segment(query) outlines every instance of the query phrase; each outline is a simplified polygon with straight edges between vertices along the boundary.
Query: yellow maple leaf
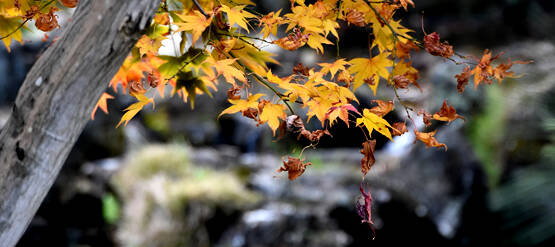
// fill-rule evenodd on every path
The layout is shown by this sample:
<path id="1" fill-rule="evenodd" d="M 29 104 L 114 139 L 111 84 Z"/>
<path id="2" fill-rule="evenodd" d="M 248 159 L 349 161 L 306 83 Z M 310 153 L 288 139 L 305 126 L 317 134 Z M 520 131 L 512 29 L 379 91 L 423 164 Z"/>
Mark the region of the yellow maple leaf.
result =
<path id="1" fill-rule="evenodd" d="M 139 49 L 139 52 L 141 57 L 145 55 L 145 54 L 152 53 L 153 55 L 157 55 L 159 50 L 162 45 L 162 41 L 167 38 L 162 36 L 152 39 L 149 37 L 145 35 L 143 35 L 139 40 L 135 46 Z"/>
<path id="2" fill-rule="evenodd" d="M 245 83 L 247 82 L 247 80 L 243 72 L 237 68 L 233 66 L 237 59 L 225 59 L 216 61 L 212 57 L 208 57 L 205 61 L 211 65 L 216 71 L 219 75 L 223 75 L 227 82 L 233 85 L 236 85 L 234 80 L 238 80 Z"/>
<path id="3" fill-rule="evenodd" d="M 8 51 L 9 53 L 10 51 L 10 45 L 13 39 L 23 44 L 22 39 L 22 34 L 20 26 L 22 22 L 21 18 L 18 17 L 14 18 L 6 18 L 2 16 L 0 16 L 0 35 L 3 39 L 2 40 Z"/>
<path id="4" fill-rule="evenodd" d="M 314 16 L 314 12 L 306 6 L 302 5 L 303 6 L 296 6 L 292 9 L 292 13 L 284 15 L 290 22 L 286 30 L 287 32 L 297 26 L 301 27 L 308 32 L 321 33 L 325 32 L 322 26 L 322 20 Z"/>
<path id="5" fill-rule="evenodd" d="M 322 54 L 323 54 L 323 48 L 322 44 L 333 44 L 332 42 L 328 40 L 324 37 L 316 33 L 309 33 L 309 35 L 307 43 L 310 47 L 314 49 L 318 52 Z"/>
<path id="6" fill-rule="evenodd" d="M 276 36 L 277 32 L 277 26 L 283 22 L 283 18 L 279 16 L 281 11 L 281 9 L 276 12 L 271 12 L 269 13 L 265 16 L 260 19 L 260 21 L 259 26 L 263 26 L 261 32 L 263 35 L 263 39 L 265 39 L 271 34 L 275 36 Z"/>
<path id="7" fill-rule="evenodd" d="M 245 42 L 241 40 L 236 40 L 233 45 L 234 45 L 230 52 L 233 56 L 237 58 L 243 63 L 251 70 L 255 73 L 261 76 L 265 76 L 268 68 L 266 63 L 272 63 L 279 64 L 279 62 L 271 57 L 276 55 L 267 51 L 257 49 Z"/>
<path id="8" fill-rule="evenodd" d="M 319 63 L 318 65 L 322 67 L 321 71 L 320 72 L 324 74 L 331 73 L 331 78 L 333 79 L 335 75 L 338 71 L 342 71 L 346 70 L 345 65 L 349 65 L 350 64 L 343 59 L 339 59 L 337 60 L 336 60 L 332 63 Z"/>
<path id="9" fill-rule="evenodd" d="M 258 104 L 258 99 L 263 96 L 265 95 L 263 94 L 257 94 L 249 96 L 247 100 L 239 99 L 234 100 L 232 99 L 227 100 L 233 105 L 227 108 L 219 114 L 218 118 L 225 114 L 231 114 L 239 112 L 244 110 L 248 110 L 249 108 L 253 108 L 257 109 L 259 102 Z"/>
<path id="10" fill-rule="evenodd" d="M 246 5 L 240 5 L 232 7 L 231 8 L 226 5 L 223 5 L 220 10 L 226 13 L 228 18 L 229 23 L 230 27 L 236 24 L 244 29 L 248 32 L 250 32 L 249 31 L 246 18 L 255 18 L 257 17 L 253 14 L 243 9 Z"/>
<path id="11" fill-rule="evenodd" d="M 355 90 L 359 87 L 365 83 L 365 80 L 369 80 L 373 81 L 373 85 L 368 85 L 373 91 L 375 96 L 376 93 L 380 77 L 386 79 L 388 78 L 389 74 L 387 67 L 392 66 L 392 61 L 387 57 L 391 54 L 388 52 L 383 52 L 376 56 L 370 59 L 364 58 L 356 58 L 349 61 L 351 65 L 348 70 L 351 74 L 355 74 L 354 79 L 354 86 L 353 90 Z"/>
<path id="12" fill-rule="evenodd" d="M 188 13 L 176 14 L 183 22 L 178 21 L 174 20 L 174 24 L 178 25 L 178 30 L 175 32 L 186 31 L 191 31 L 193 36 L 192 41 L 193 45 L 198 39 L 204 31 L 210 24 L 212 19 L 212 15 L 208 19 L 200 12 L 195 10 L 193 13 Z"/>
<path id="13" fill-rule="evenodd" d="M 397 37 L 399 41 L 404 43 L 408 40 L 403 37 L 412 37 L 408 34 L 415 31 L 406 28 L 400 24 L 401 20 L 395 21 L 390 21 L 389 25 L 383 25 L 377 20 L 373 22 L 373 32 L 375 38 L 371 47 L 378 46 L 380 52 L 384 52 L 387 50 L 393 50 L 395 42 L 395 38 L 392 33 L 390 27 L 398 34 Z"/>
<path id="14" fill-rule="evenodd" d="M 104 112 L 107 114 L 108 114 L 107 104 L 107 100 L 109 99 L 113 99 L 115 97 L 107 93 L 103 93 L 100 98 L 97 102 L 91 114 L 91 119 L 94 120 L 94 117 L 97 110 L 99 108 Z"/>
<path id="15" fill-rule="evenodd" d="M 149 98 L 142 94 L 132 95 L 136 97 L 139 101 L 131 105 L 125 109 L 126 113 L 122 116 L 120 121 L 116 127 L 116 128 L 120 126 L 123 122 L 125 127 L 127 124 L 142 108 L 150 103 L 152 103 L 154 109 L 154 100 L 151 98 Z"/>
<path id="16" fill-rule="evenodd" d="M 275 136 L 275 133 L 280 124 L 280 119 L 285 120 L 287 116 L 285 112 L 286 108 L 284 105 L 280 104 L 266 103 L 263 108 L 262 111 L 259 116 L 259 121 L 262 123 L 267 123 L 272 130 Z"/>
<path id="17" fill-rule="evenodd" d="M 338 40 L 339 38 L 339 37 L 336 29 L 339 28 L 339 24 L 335 21 L 330 19 L 325 19 L 323 22 L 323 27 L 324 33 L 326 36 L 331 32 Z"/>
<path id="18" fill-rule="evenodd" d="M 369 133 L 370 137 L 374 129 L 380 133 L 388 138 L 392 141 L 393 141 L 391 134 L 388 128 L 388 127 L 391 128 L 390 124 L 384 119 L 373 113 L 368 109 L 364 109 L 363 114 L 361 117 L 356 119 L 356 125 L 359 126 L 364 125 L 367 129 Z"/>

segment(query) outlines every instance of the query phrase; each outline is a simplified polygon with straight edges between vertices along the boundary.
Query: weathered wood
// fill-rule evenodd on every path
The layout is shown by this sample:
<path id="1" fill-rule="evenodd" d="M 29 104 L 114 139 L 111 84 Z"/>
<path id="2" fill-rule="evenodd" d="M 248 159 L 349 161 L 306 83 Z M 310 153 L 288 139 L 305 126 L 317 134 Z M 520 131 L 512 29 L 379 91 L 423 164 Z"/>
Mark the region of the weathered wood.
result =
<path id="1" fill-rule="evenodd" d="M 68 154 L 85 125 L 96 102 L 140 35 L 141 30 L 148 26 L 158 4 L 159 0 L 81 0 L 70 24 L 56 43 L 42 54 L 28 74 L 19 92 L 10 118 L 0 134 L 0 247 L 10 247 L 15 245 L 26 228 L 54 181 Z"/>

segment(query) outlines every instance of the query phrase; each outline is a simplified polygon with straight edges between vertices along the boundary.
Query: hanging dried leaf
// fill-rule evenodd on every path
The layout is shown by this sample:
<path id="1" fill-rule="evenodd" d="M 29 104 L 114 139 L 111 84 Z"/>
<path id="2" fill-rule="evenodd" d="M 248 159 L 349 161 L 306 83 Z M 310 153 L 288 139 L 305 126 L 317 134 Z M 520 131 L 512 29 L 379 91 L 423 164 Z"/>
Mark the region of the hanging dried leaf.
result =
<path id="1" fill-rule="evenodd" d="M 294 31 L 287 36 L 274 41 L 272 42 L 278 45 L 284 49 L 291 51 L 295 50 L 304 45 L 305 45 L 308 40 L 309 36 L 308 34 L 302 34 L 299 29 L 295 29 Z"/>
<path id="2" fill-rule="evenodd" d="M 428 53 L 429 53 L 434 56 L 440 56 L 446 58 L 448 58 L 454 55 L 453 47 L 446 42 L 441 43 L 439 34 L 435 32 L 432 33 L 425 36 L 424 37 L 424 47 Z"/>
<path id="3" fill-rule="evenodd" d="M 397 122 L 392 124 L 392 135 L 395 136 L 400 136 L 407 132 L 408 132 L 406 125 L 404 122 Z"/>
<path id="4" fill-rule="evenodd" d="M 299 136 L 297 138 L 298 140 L 302 136 L 308 140 L 312 143 L 318 142 L 323 136 L 323 135 L 327 135 L 331 136 L 331 134 L 327 129 L 321 130 L 309 131 L 303 128 L 300 132 Z"/>
<path id="5" fill-rule="evenodd" d="M 468 83 L 471 76 L 472 75 L 471 70 L 469 66 L 466 66 L 463 70 L 461 74 L 455 75 L 455 77 L 457 80 L 457 90 L 461 95 L 464 91 L 465 87 Z"/>
<path id="6" fill-rule="evenodd" d="M 283 160 L 283 166 L 281 167 L 276 171 L 281 172 L 287 171 L 289 180 L 294 180 L 302 175 L 306 169 L 306 166 L 312 165 L 312 163 L 310 162 L 303 163 L 304 160 L 300 160 L 299 158 L 296 158 L 288 156 L 287 161 Z"/>
<path id="7" fill-rule="evenodd" d="M 366 193 L 363 187 L 362 182 L 360 185 L 360 190 L 362 195 L 361 199 L 357 200 L 356 205 L 357 214 L 362 218 L 362 223 L 368 223 L 373 233 L 373 240 L 375 237 L 375 230 L 373 226 L 372 215 L 372 198 L 371 193 L 368 189 L 368 192 Z"/>
<path id="8" fill-rule="evenodd" d="M 228 89 L 227 93 L 228 99 L 233 100 L 237 100 L 241 98 L 240 93 L 241 88 L 239 87 L 234 86 L 229 89 Z"/>
<path id="9" fill-rule="evenodd" d="M 309 76 L 309 68 L 304 66 L 302 63 L 298 63 L 297 65 L 293 67 L 293 73 L 302 75 L 307 76 Z"/>
<path id="10" fill-rule="evenodd" d="M 387 101 L 377 100 L 373 100 L 372 102 L 376 103 L 379 105 L 368 110 L 371 112 L 375 114 L 380 117 L 382 117 L 386 115 L 388 113 L 392 111 L 394 104 L 392 100 Z"/>
<path id="11" fill-rule="evenodd" d="M 423 121 L 426 126 L 431 126 L 432 122 L 431 123 L 432 117 L 432 115 L 428 113 L 424 110 L 420 110 L 417 114 L 418 116 L 421 115 L 422 115 Z"/>
<path id="12" fill-rule="evenodd" d="M 414 132 L 417 139 L 426 144 L 427 147 L 436 147 L 440 148 L 443 147 L 447 152 L 447 145 L 442 143 L 439 143 L 433 136 L 436 134 L 437 130 L 430 132 L 426 133 L 418 132 L 415 128 Z"/>
<path id="13" fill-rule="evenodd" d="M 355 9 L 353 9 L 349 11 L 346 17 L 348 24 L 352 24 L 356 26 L 363 27 L 364 27 L 366 23 L 365 24 L 364 14 L 361 12 Z"/>
<path id="14" fill-rule="evenodd" d="M 405 42 L 396 42 L 396 54 L 397 58 L 402 59 L 410 59 L 410 53 L 412 50 L 417 51 L 419 51 L 420 50 L 418 46 L 413 43 L 412 41 L 408 40 Z"/>
<path id="15" fill-rule="evenodd" d="M 439 112 L 437 112 L 433 115 L 433 119 L 441 121 L 446 121 L 450 123 L 458 118 L 463 119 L 461 120 L 466 121 L 464 117 L 457 114 L 455 108 L 452 106 L 447 105 L 446 99 L 445 101 L 444 99 L 443 105 Z"/>
<path id="16" fill-rule="evenodd" d="M 364 156 L 361 161 L 361 170 L 364 175 L 366 175 L 370 170 L 374 164 L 375 162 L 374 153 L 376 142 L 376 140 L 369 140 L 363 143 L 362 144 L 362 148 L 359 152 L 364 155 Z"/>

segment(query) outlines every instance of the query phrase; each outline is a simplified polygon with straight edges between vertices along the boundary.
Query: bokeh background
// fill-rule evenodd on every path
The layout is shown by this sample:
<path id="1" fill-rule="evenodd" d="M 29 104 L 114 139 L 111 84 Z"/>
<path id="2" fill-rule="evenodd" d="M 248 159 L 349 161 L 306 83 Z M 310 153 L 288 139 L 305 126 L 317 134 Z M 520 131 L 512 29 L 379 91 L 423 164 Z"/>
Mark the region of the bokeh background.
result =
<path id="1" fill-rule="evenodd" d="M 516 60 L 535 60 L 532 64 L 515 66 L 514 70 L 523 77 L 507 80 L 501 85 L 482 86 L 476 91 L 470 85 L 462 95 L 457 93 L 454 75 L 462 71 L 462 67 L 424 53 L 415 54 L 414 64 L 421 72 L 422 94 L 416 91 L 402 92 L 403 98 L 434 113 L 446 97 L 468 121 L 457 120 L 449 125 L 438 124 L 438 140 L 447 144 L 450 150 L 426 149 L 421 143 L 413 144 L 414 137 L 410 132 L 390 143 L 378 138 L 376 164 L 366 179 L 374 198 L 375 241 L 367 224 L 362 224 L 354 206 L 359 194 L 362 135 L 358 129 L 349 129 L 340 124 L 333 128 L 333 138 L 324 137 L 316 150 L 305 150 L 304 157 L 313 163 L 301 178 L 291 181 L 277 171 L 283 155 L 296 154 L 307 144 L 290 137 L 276 142 L 267 126 L 258 127 L 249 119 L 234 115 L 216 118 L 226 106 L 225 85 L 212 97 L 198 96 L 195 109 L 175 98 L 158 99 L 156 110 L 146 109 L 125 127 L 115 128 L 123 109 L 134 100 L 124 94 L 109 102 L 109 116 L 99 112 L 80 136 L 60 174 L 18 246 L 149 246 L 158 247 L 197 246 L 402 246 L 412 245 L 443 246 L 555 246 L 555 75 L 555 1 L 511 0 L 415 0 L 416 7 L 398 15 L 406 20 L 404 24 L 417 31 L 415 37 L 422 38 L 421 21 L 423 15 L 426 33 L 439 32 L 459 53 L 480 56 L 484 49 L 502 52 Z M 40 35 L 27 34 L 25 45 L 14 47 L 10 53 L 0 49 L 0 127 L 5 123 L 19 87 L 32 64 L 49 43 L 40 42 Z M 287 52 L 272 48 L 281 64 L 271 67 L 278 74 L 289 73 L 298 61 L 308 66 L 333 59 L 336 47 L 330 46 L 327 51 L 330 56 L 319 56 L 309 49 Z M 366 29 L 342 25 L 340 48 L 341 55 L 348 58 L 367 53 Z M 260 12 L 287 7 L 288 1 L 258 0 Z M 361 106 L 369 107 L 373 97 L 369 90 L 358 90 Z M 382 85 L 378 93 L 378 99 L 391 99 L 394 92 Z M 391 121 L 405 118 L 403 110 L 399 107 L 386 118 Z M 317 129 L 320 123 L 313 120 L 308 128 Z"/>

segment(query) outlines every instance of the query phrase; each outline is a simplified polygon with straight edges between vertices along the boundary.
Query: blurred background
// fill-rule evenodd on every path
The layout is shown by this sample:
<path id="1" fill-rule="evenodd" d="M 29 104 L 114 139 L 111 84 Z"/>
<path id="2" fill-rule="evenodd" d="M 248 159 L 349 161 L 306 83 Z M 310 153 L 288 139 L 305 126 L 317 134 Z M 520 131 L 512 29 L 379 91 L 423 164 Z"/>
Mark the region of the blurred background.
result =
<path id="1" fill-rule="evenodd" d="M 422 143 L 413 144 L 414 136 L 410 132 L 388 143 L 378 137 L 375 165 L 366 179 L 374 197 L 373 213 L 377 235 L 374 241 L 368 224 L 362 224 L 355 208 L 361 179 L 359 150 L 363 139 L 360 130 L 339 124 L 331 130 L 334 138 L 324 137 L 317 149 L 304 151 L 304 157 L 312 163 L 303 176 L 293 182 L 277 172 L 282 156 L 298 153 L 308 143 L 298 142 L 292 136 L 276 142 L 267 126 L 257 127 L 253 121 L 236 115 L 216 117 L 227 105 L 224 85 L 211 99 L 205 95 L 198 96 L 194 110 L 177 98 L 158 99 L 155 112 L 147 107 L 125 127 L 115 128 L 124 108 L 134 101 L 131 97 L 120 95 L 109 103 L 110 115 L 98 112 L 94 121 L 90 121 L 76 143 L 63 169 L 18 246 L 144 246 L 151 247 L 204 246 L 387 246 L 425 244 L 429 246 L 555 246 L 555 90 L 555 1 L 511 0 L 416 0 L 416 8 L 398 12 L 405 25 L 417 31 L 415 37 L 422 39 L 421 18 L 423 13 L 426 33 L 437 32 L 460 53 L 480 57 L 484 49 L 492 49 L 494 53 L 503 52 L 514 60 L 535 60 L 532 64 L 515 66 L 513 70 L 524 77 L 504 80 L 503 85 L 482 86 L 475 91 L 470 85 L 462 95 L 457 93 L 454 75 L 460 73 L 463 67 L 422 52 L 414 55 L 414 66 L 421 71 L 422 94 L 415 90 L 401 93 L 403 98 L 431 112 L 438 111 L 445 98 L 467 121 L 458 120 L 448 125 L 438 124 L 438 140 L 447 144 L 450 150 L 426 149 Z M 0 127 L 6 122 L 19 87 L 32 64 L 49 43 L 40 42 L 40 36 L 28 34 L 26 45 L 14 47 L 10 53 L 0 49 Z M 333 59 L 336 47 L 328 46 L 330 57 L 316 55 L 309 48 L 291 52 L 275 49 L 281 64 L 271 69 L 280 76 L 290 72 L 297 62 L 310 66 Z M 367 53 L 366 29 L 342 25 L 340 46 L 341 56 L 349 58 Z M 258 0 L 261 12 L 287 7 L 288 1 Z M 357 93 L 363 107 L 369 107 L 373 98 L 369 89 L 361 89 Z M 405 118 L 403 109 L 398 107 L 386 117 L 389 122 Z M 378 93 L 378 99 L 393 99 L 393 92 L 382 84 Z M 314 119 L 307 128 L 316 129 L 321 125 Z"/>

